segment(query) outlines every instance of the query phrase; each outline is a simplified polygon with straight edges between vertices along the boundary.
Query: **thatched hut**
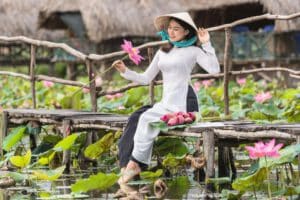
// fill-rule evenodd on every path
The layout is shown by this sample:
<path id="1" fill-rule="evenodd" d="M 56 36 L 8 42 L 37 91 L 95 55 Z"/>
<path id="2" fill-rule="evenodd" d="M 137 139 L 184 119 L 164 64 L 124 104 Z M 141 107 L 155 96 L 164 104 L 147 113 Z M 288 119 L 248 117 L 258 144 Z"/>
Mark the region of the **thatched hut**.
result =
<path id="1" fill-rule="evenodd" d="M 38 28 L 38 13 L 45 1 L 43 0 L 35 1 L 37 0 L 27 0 L 23 1 L 17 0 L 1 0 L 0 5 L 0 36 L 25 36 L 36 39 L 47 40 L 54 41 L 64 36 L 64 31 L 58 30 L 49 30 L 42 28 Z M 0 42 L 0 66 L 6 65 L 11 66 L 20 65 L 24 65 L 29 63 L 29 55 L 26 59 L 23 55 L 28 55 L 28 45 L 21 44 L 17 43 L 6 43 Z M 37 63 L 49 63 L 51 57 L 47 57 L 42 58 L 38 56 Z M 39 50 L 38 55 L 45 55 L 45 52 L 40 52 L 43 51 L 40 47 Z"/>
<path id="2" fill-rule="evenodd" d="M 63 32 L 59 30 L 49 30 L 42 28 L 38 28 L 38 17 L 39 11 L 45 3 L 45 0 L 38 0 L 40 1 L 32 0 L 27 0 L 23 1 L 17 0 L 1 0 L 0 7 L 0 35 L 5 36 L 18 36 L 22 35 L 37 39 L 50 40 L 54 40 L 62 37 Z"/>
<path id="3" fill-rule="evenodd" d="M 134 40 L 135 44 L 143 43 L 150 40 L 157 39 L 153 24 L 153 20 L 157 15 L 179 11 L 189 11 L 198 25 L 205 27 L 210 27 L 227 23 L 243 18 L 267 13 L 284 15 L 294 13 L 300 10 L 300 2 L 292 0 L 216 0 L 212 1 L 200 0 L 179 0 L 175 1 L 167 0 L 163 1 L 155 0 L 132 0 L 128 1 L 112 0 L 104 0 L 100 1 L 94 0 L 87 2 L 83 0 L 47 0 L 47 2 L 41 10 L 39 14 L 39 27 L 51 29 L 63 29 L 68 30 L 69 35 L 86 39 L 97 44 L 96 51 L 99 53 L 105 53 L 117 50 L 123 38 L 129 38 Z M 260 31 L 266 28 L 272 29 L 273 32 L 286 32 L 295 31 L 300 29 L 300 19 L 294 19 L 292 20 L 284 21 L 263 20 L 247 24 L 248 31 Z M 223 45 L 217 45 L 220 49 L 220 58 L 222 58 L 222 51 Z M 281 50 L 284 45 L 279 45 Z M 219 43 L 224 43 L 222 39 Z"/>
<path id="4" fill-rule="evenodd" d="M 189 11 L 193 16 L 197 24 L 207 27 L 218 25 L 254 15 L 259 15 L 268 12 L 274 14 L 289 14 L 294 13 L 300 10 L 300 2 L 291 0 L 230 0 L 226 1 L 222 0 L 207 1 L 201 0 L 180 0 L 174 1 L 168 0 L 164 1 L 154 0 L 132 0 L 128 1 L 112 0 L 104 0 L 100 1 L 94 0 L 87 2 L 83 0 L 59 0 L 48 0 L 40 12 L 39 17 L 39 27 L 53 29 L 63 29 L 72 28 L 72 21 L 65 18 L 82 19 L 80 26 L 85 28 L 86 33 L 86 37 L 92 41 L 99 42 L 109 39 L 127 36 L 155 37 L 155 32 L 153 22 L 154 17 L 161 14 L 179 11 Z M 300 29 L 300 20 L 290 20 L 288 21 L 277 21 L 275 24 L 275 31 L 287 31 Z M 79 34 L 80 30 L 76 29 L 74 35 Z"/>

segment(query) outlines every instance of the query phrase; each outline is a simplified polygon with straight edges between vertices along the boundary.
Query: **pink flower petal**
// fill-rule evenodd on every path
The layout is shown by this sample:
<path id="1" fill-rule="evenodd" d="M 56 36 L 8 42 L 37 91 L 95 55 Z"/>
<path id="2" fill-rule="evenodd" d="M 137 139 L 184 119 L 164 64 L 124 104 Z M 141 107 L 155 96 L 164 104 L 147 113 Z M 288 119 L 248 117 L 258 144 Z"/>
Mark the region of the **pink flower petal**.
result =
<path id="1" fill-rule="evenodd" d="M 267 144 L 266 142 L 264 149 L 265 152 L 269 152 L 272 151 L 273 147 L 274 148 L 275 143 L 275 139 L 270 140 Z"/>
<path id="2" fill-rule="evenodd" d="M 195 82 L 193 86 L 194 86 L 195 91 L 198 92 L 199 91 L 201 87 L 201 83 L 198 81 L 196 82 Z"/>
<path id="3" fill-rule="evenodd" d="M 121 45 L 121 47 L 124 51 L 128 53 L 130 59 L 137 65 L 142 61 L 140 60 L 144 60 L 144 58 L 140 55 L 138 54 L 140 53 L 139 49 L 133 48 L 132 43 L 130 41 L 124 40 L 123 39 L 124 43 L 124 44 Z"/>
<path id="4" fill-rule="evenodd" d="M 82 90 L 84 94 L 85 92 L 85 94 L 90 92 L 91 91 L 87 88 L 83 88 Z"/>
<path id="5" fill-rule="evenodd" d="M 43 81 L 43 83 L 44 87 L 49 88 L 55 85 L 54 84 L 54 83 L 50 81 Z"/>
<path id="6" fill-rule="evenodd" d="M 246 81 L 246 78 L 239 78 L 241 79 L 237 79 L 237 82 L 240 86 L 245 85 Z"/>
<path id="7" fill-rule="evenodd" d="M 262 92 L 258 94 L 254 97 L 254 98 L 256 102 L 261 103 L 262 103 L 272 98 L 272 94 L 271 96 L 270 92 L 265 92 L 267 93 Z"/>

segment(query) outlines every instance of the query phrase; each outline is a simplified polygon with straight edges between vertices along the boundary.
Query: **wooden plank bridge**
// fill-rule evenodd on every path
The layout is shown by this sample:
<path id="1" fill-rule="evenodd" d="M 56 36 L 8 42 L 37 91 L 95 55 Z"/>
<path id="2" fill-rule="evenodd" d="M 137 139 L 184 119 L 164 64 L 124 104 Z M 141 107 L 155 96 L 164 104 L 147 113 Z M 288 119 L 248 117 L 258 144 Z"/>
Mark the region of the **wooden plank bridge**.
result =
<path id="1" fill-rule="evenodd" d="M 206 159 L 206 177 L 214 177 L 215 165 L 215 153 L 216 147 L 225 146 L 231 147 L 233 146 L 237 146 L 242 143 L 252 142 L 264 139 L 268 139 L 275 138 L 280 141 L 286 143 L 296 142 L 300 144 L 300 123 L 294 124 L 269 124 L 259 125 L 249 121 L 221 121 L 217 122 L 199 122 L 191 127 L 180 130 L 173 130 L 166 133 L 161 133 L 161 135 L 166 135 L 186 137 L 195 137 L 199 138 L 198 146 L 195 148 L 200 148 L 199 144 L 202 144 L 204 155 Z M 75 131 L 109 130 L 123 130 L 128 120 L 128 116 L 112 114 L 83 111 L 66 110 L 24 109 L 5 109 L 2 113 L 2 123 L 1 144 L 3 139 L 8 133 L 8 128 L 16 126 L 25 125 L 31 122 L 37 122 L 40 126 L 47 125 L 52 125 L 57 126 L 61 134 L 65 137 Z M 64 152 L 63 161 L 65 164 L 69 163 L 69 156 L 67 156 L 68 152 Z M 300 170 L 300 156 L 298 156 L 299 162 L 298 170 Z"/>

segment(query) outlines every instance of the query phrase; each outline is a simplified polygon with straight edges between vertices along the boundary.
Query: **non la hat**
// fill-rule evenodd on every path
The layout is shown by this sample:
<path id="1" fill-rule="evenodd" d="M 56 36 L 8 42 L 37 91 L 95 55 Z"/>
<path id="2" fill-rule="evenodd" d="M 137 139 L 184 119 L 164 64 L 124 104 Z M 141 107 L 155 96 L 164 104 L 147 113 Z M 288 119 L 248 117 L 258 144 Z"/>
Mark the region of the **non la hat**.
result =
<path id="1" fill-rule="evenodd" d="M 191 26 L 196 32 L 198 31 L 197 27 L 194 22 L 189 13 L 187 12 L 179 12 L 177 13 L 167 14 L 156 17 L 154 21 L 154 24 L 157 30 L 160 31 L 166 27 L 168 23 L 170 18 L 175 18 L 180 20 L 183 21 Z"/>

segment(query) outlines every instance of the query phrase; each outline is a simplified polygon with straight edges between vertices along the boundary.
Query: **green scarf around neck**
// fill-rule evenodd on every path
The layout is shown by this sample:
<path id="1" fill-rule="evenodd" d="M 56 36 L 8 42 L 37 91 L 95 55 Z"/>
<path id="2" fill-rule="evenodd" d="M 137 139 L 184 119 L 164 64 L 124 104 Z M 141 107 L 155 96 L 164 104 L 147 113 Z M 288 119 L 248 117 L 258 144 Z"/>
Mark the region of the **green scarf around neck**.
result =
<path id="1" fill-rule="evenodd" d="M 156 34 L 161 36 L 162 40 L 167 40 L 172 44 L 177 47 L 187 47 L 192 45 L 197 42 L 197 37 L 195 36 L 187 40 L 177 41 L 179 42 L 174 42 L 170 41 L 170 39 L 168 33 L 164 30 L 158 32 L 156 32 L 158 33 Z"/>

